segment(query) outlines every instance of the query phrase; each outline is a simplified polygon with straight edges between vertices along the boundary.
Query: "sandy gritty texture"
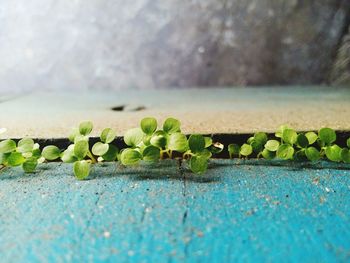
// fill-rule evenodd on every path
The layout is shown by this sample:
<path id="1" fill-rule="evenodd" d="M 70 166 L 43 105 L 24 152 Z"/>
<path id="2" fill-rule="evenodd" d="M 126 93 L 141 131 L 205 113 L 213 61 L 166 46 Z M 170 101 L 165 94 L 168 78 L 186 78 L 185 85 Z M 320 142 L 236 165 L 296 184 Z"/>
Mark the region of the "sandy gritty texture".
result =
<path id="1" fill-rule="evenodd" d="M 160 124 L 168 115 L 181 119 L 183 132 L 188 133 L 198 132 L 207 134 L 218 133 L 252 133 L 258 131 L 274 132 L 279 125 L 287 123 L 298 130 L 316 130 L 323 126 L 328 126 L 338 130 L 350 130 L 350 89 L 338 89 L 330 87 L 283 87 L 279 88 L 223 88 L 215 89 L 159 90 L 143 91 L 133 90 L 126 92 L 100 93 L 46 93 L 25 95 L 15 98 L 0 99 L 0 126 L 8 129 L 2 137 L 18 138 L 28 136 L 35 138 L 59 138 L 66 137 L 72 128 L 78 125 L 81 120 L 93 120 L 95 127 L 93 135 L 98 135 L 103 128 L 108 127 L 114 128 L 120 136 L 128 129 L 138 125 L 141 118 L 148 116 L 153 116 L 157 118 Z M 114 111 L 110 109 L 117 106 L 125 106 L 123 111 Z M 140 107 L 144 109 L 134 111 Z"/>

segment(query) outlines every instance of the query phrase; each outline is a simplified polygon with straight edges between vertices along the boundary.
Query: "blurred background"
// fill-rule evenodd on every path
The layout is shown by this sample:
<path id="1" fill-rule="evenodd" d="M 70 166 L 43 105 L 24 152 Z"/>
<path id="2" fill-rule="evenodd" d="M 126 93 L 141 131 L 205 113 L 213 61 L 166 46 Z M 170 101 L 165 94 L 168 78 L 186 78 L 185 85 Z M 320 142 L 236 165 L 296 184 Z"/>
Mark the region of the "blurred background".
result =
<path id="1" fill-rule="evenodd" d="M 0 92 L 23 92 L 49 90 L 102 90 L 203 87 L 219 86 L 290 85 L 350 85 L 350 0 L 135 0 L 131 1 L 111 0 L 18 0 L 14 1 L 0 0 Z"/>

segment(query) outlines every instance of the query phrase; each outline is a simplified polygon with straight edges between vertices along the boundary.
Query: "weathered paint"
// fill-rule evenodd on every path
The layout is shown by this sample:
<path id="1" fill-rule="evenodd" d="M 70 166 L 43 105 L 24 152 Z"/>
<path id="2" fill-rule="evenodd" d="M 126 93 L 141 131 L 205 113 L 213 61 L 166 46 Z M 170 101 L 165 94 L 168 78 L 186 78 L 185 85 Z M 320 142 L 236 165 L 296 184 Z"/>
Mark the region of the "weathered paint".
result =
<path id="1" fill-rule="evenodd" d="M 18 168 L 3 168 L 0 173 L 0 246 L 1 262 L 100 262 L 104 261 L 121 262 L 255 262 L 263 261 L 272 262 L 348 262 L 350 258 L 350 166 L 344 165 L 321 163 L 309 167 L 278 162 L 213 160 L 207 174 L 199 176 L 190 174 L 183 163 L 180 167 L 177 161 L 164 161 L 151 167 L 123 168 L 114 164 L 95 166 L 93 179 L 86 181 L 76 181 L 72 175 L 70 165 L 55 163 L 42 165 L 35 175 L 26 175 Z"/>

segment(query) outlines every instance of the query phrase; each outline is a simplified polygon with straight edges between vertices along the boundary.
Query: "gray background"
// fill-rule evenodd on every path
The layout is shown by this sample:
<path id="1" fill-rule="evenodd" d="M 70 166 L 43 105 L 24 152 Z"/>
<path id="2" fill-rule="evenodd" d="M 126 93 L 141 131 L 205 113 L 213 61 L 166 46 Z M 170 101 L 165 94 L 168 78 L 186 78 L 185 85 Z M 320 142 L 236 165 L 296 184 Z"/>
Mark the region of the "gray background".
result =
<path id="1" fill-rule="evenodd" d="M 16 92 L 38 90 L 113 90 L 125 88 L 139 89 L 196 86 L 258 85 L 323 84 L 327 83 L 346 84 L 350 83 L 349 79 L 350 40 L 346 35 L 350 19 L 350 0 L 182 0 L 134 0 L 130 1 L 110 0 L 0 0 L 0 92 Z"/>

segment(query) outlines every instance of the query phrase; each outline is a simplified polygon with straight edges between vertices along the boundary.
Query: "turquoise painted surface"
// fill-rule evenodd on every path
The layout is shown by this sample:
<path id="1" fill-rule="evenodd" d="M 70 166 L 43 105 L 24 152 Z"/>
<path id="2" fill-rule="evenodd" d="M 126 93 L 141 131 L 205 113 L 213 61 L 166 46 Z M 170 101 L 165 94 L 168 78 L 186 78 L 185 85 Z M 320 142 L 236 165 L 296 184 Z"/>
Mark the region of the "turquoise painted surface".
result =
<path id="1" fill-rule="evenodd" d="M 187 172 L 186 165 L 181 165 L 176 161 L 165 161 L 150 167 L 124 168 L 111 164 L 95 167 L 94 178 L 88 181 L 76 181 L 72 175 L 70 165 L 54 163 L 42 165 L 37 174 L 26 176 L 18 169 L 3 169 L 0 173 L 0 245 L 1 262 L 191 262 L 350 262 L 350 166 L 322 163 L 309 167 L 292 164 L 287 165 L 278 162 L 214 160 L 205 176 L 194 176 Z"/>

